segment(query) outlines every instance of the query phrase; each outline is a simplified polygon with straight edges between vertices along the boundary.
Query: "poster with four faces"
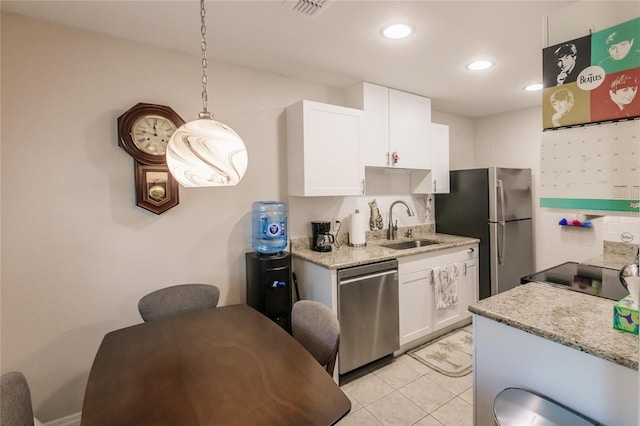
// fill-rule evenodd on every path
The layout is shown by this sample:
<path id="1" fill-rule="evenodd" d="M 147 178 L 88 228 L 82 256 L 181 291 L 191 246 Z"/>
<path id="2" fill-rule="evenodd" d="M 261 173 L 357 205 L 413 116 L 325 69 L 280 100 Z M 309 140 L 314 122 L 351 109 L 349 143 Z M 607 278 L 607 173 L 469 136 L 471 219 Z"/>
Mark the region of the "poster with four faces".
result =
<path id="1" fill-rule="evenodd" d="M 640 16 L 615 26 L 572 40 L 548 47 L 543 50 L 543 129 L 549 130 L 590 123 L 625 120 L 640 117 L 640 96 L 637 89 L 640 84 Z"/>

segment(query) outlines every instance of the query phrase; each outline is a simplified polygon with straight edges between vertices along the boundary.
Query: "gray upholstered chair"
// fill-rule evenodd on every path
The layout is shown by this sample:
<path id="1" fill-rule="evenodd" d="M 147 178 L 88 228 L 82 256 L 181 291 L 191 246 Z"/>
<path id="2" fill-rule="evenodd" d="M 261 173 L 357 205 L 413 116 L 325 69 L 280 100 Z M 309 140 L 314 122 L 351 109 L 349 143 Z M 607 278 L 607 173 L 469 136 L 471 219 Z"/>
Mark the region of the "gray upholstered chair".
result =
<path id="1" fill-rule="evenodd" d="M 145 322 L 159 319 L 178 314 L 183 313 L 206 309 L 211 309 L 216 307 L 219 299 L 219 290 L 216 286 L 205 284 L 182 284 L 163 288 L 150 293 L 141 298 L 138 304 L 138 308 L 141 316 Z"/>
<path id="2" fill-rule="evenodd" d="M 21 372 L 13 371 L 2 375 L 0 379 L 0 424 L 3 426 L 34 426 L 34 420 L 30 390 L 25 376 Z"/>
<path id="3" fill-rule="evenodd" d="M 337 316 L 326 306 L 319 302 L 307 300 L 300 300 L 293 305 L 291 316 L 292 332 L 295 339 L 305 347 L 322 366 L 326 368 L 327 372 L 331 375 L 333 375 L 339 344 L 340 328 Z"/>

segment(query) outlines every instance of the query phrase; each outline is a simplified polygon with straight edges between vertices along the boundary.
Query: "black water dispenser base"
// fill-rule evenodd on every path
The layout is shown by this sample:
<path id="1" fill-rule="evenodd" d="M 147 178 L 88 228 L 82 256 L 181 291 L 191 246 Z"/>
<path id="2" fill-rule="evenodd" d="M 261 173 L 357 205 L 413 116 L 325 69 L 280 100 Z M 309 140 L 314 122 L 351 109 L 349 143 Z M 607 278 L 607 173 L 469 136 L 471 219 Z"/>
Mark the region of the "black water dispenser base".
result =
<path id="1" fill-rule="evenodd" d="M 256 252 L 248 252 L 246 256 L 246 270 L 247 304 L 270 318 L 288 332 L 291 333 L 292 285 L 291 256 L 288 252 L 281 252 L 273 254 L 264 254 Z"/>

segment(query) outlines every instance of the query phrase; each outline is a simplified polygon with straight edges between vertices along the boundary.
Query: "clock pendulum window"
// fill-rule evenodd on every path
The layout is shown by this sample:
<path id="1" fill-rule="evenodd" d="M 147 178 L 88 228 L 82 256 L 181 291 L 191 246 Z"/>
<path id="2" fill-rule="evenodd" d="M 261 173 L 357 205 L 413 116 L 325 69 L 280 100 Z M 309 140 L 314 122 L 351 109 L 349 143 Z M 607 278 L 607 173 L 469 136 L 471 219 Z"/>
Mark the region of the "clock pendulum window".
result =
<path id="1" fill-rule="evenodd" d="M 168 106 L 144 103 L 138 103 L 123 114 L 117 119 L 118 131 L 118 145 L 133 157 L 135 170 L 135 191 L 136 205 L 158 215 L 177 205 L 179 201 L 178 184 L 169 171 L 166 162 L 166 148 L 170 138 L 177 129 L 186 122 Z"/>

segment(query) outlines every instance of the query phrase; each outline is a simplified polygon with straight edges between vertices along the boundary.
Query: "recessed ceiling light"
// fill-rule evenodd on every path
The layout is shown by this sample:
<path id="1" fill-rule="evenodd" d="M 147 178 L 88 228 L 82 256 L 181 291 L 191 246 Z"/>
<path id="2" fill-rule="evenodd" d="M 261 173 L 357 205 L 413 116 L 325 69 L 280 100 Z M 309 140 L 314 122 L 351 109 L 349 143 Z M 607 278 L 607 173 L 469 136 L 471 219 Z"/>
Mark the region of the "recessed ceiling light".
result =
<path id="1" fill-rule="evenodd" d="M 467 65 L 467 68 L 474 71 L 483 70 L 487 69 L 493 66 L 493 62 L 492 62 L 488 60 L 481 60 L 473 62 L 471 64 Z"/>
<path id="2" fill-rule="evenodd" d="M 412 33 L 412 29 L 408 26 L 403 24 L 395 24 L 384 28 L 383 33 L 384 36 L 390 39 L 402 39 L 408 37 Z"/>
<path id="3" fill-rule="evenodd" d="M 524 88 L 525 91 L 538 91 L 542 89 L 543 87 L 544 86 L 540 83 L 534 83 L 536 84 L 531 84 L 525 87 Z"/>

